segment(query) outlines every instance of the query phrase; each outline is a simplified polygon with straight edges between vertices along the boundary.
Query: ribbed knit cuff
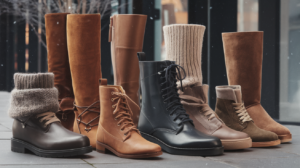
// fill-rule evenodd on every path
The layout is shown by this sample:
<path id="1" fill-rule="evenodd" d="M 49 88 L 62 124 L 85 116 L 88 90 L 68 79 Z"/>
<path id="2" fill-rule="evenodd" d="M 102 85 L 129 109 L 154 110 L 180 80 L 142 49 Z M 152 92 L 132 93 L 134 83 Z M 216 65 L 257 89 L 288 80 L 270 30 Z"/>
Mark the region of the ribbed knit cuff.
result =
<path id="1" fill-rule="evenodd" d="M 205 26 L 200 25 L 186 24 L 175 24 L 173 25 L 163 26 L 165 42 L 166 50 L 166 59 L 174 61 L 185 69 L 187 77 L 183 82 L 183 86 L 188 86 L 196 84 L 202 84 L 201 58 L 202 46 L 203 41 L 203 37 L 205 30 Z"/>
<path id="2" fill-rule="evenodd" d="M 15 118 L 22 119 L 34 115 L 46 112 L 57 112 L 59 108 L 58 97 L 58 90 L 54 86 L 54 73 L 45 73 L 29 74 L 15 73 L 14 78 L 15 87 L 11 93 L 11 104 L 8 113 L 10 117 Z"/>

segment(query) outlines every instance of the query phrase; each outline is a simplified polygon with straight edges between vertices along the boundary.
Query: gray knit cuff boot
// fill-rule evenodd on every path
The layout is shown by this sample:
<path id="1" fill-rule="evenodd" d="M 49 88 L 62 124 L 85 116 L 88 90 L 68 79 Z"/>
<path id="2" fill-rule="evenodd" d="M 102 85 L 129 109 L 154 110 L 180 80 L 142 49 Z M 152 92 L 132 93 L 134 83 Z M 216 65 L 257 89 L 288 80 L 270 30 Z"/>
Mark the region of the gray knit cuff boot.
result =
<path id="1" fill-rule="evenodd" d="M 185 80 L 183 80 L 183 86 L 188 86 L 198 84 L 202 85 L 201 57 L 203 37 L 205 30 L 205 26 L 200 25 L 186 24 L 176 24 L 163 27 L 166 49 L 166 59 L 168 60 L 175 61 L 175 63 L 181 66 L 185 69 L 187 75 Z"/>
<path id="2" fill-rule="evenodd" d="M 18 118 L 18 119 L 30 117 L 30 116 L 46 112 L 57 112 L 59 108 L 58 97 L 58 92 L 54 85 L 54 73 L 39 73 L 35 74 L 15 73 L 14 76 L 14 81 L 15 87 L 11 93 L 11 105 L 8 111 L 9 116 L 13 118 Z"/>

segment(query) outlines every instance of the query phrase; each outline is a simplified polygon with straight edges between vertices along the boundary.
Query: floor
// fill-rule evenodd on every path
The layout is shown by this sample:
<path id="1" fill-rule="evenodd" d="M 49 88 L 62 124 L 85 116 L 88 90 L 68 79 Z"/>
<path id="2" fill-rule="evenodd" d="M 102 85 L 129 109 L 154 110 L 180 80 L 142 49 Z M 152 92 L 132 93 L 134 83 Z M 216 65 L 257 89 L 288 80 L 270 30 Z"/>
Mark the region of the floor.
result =
<path id="1" fill-rule="evenodd" d="M 143 168 L 152 167 L 170 167 L 174 168 L 179 167 L 187 167 L 230 168 L 280 168 L 284 167 L 293 168 L 300 168 L 300 126 L 287 126 L 291 131 L 293 135 L 293 139 L 292 143 L 284 144 L 271 148 L 252 148 L 240 151 L 225 152 L 223 156 L 209 157 L 179 156 L 166 154 L 166 153 L 159 157 L 151 159 L 125 159 L 119 158 L 111 154 L 101 154 L 94 151 L 86 155 L 73 158 L 64 158 L 60 159 L 54 158 L 44 158 L 29 154 L 23 154 L 11 152 L 10 147 L 10 139 L 12 135 L 11 130 L 12 120 L 7 115 L 7 110 L 9 106 L 9 102 L 10 94 L 7 92 L 0 92 L 0 115 L 1 113 L 0 122 L 0 167 L 8 167 L 17 168 L 21 167 L 28 168 L 36 168 L 41 167 L 45 168 L 52 167 L 92 168 L 95 167 L 103 168 L 108 167 L 112 168 L 117 167 L 145 167 Z"/>

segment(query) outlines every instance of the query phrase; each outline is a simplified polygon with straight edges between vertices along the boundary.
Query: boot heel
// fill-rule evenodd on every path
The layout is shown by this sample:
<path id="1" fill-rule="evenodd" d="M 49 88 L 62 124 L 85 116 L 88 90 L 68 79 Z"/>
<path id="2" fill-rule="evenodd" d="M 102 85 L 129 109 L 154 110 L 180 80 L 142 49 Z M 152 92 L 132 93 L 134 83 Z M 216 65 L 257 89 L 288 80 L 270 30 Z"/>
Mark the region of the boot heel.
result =
<path id="1" fill-rule="evenodd" d="M 22 143 L 21 145 L 21 143 L 16 141 L 12 139 L 11 142 L 11 151 L 21 153 L 26 153 L 26 149 Z"/>
<path id="2" fill-rule="evenodd" d="M 107 153 L 107 149 L 99 144 L 99 143 L 97 140 L 96 147 L 96 151 L 100 153 Z"/>

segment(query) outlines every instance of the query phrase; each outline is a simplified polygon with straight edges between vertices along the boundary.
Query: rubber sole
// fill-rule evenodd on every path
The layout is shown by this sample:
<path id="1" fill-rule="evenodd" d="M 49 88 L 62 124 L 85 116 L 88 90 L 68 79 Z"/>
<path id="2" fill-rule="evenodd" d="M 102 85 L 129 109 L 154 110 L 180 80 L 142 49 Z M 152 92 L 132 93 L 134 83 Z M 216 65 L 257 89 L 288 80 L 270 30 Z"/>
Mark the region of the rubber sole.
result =
<path id="1" fill-rule="evenodd" d="M 284 135 L 278 135 L 278 137 L 281 141 L 281 143 L 286 143 L 292 141 L 292 135 L 290 134 L 286 134 Z"/>
<path id="2" fill-rule="evenodd" d="M 274 141 L 260 142 L 252 142 L 252 147 L 267 147 L 276 146 L 282 143 L 281 142 L 279 139 Z"/>
<path id="3" fill-rule="evenodd" d="M 249 136 L 248 138 L 238 139 L 221 139 L 222 144 L 224 148 L 224 150 L 239 150 L 249 148 L 253 147 L 252 146 L 252 140 Z"/>
<path id="4" fill-rule="evenodd" d="M 93 148 L 91 146 L 79 148 L 70 149 L 60 150 L 47 150 L 41 149 L 30 144 L 24 141 L 18 139 L 12 138 L 11 141 L 11 151 L 21 153 L 31 153 L 28 151 L 30 151 L 36 155 L 38 156 L 50 158 L 56 158 L 69 157 L 81 155 L 92 152 L 93 150 Z"/>
<path id="5" fill-rule="evenodd" d="M 105 153 L 109 152 L 107 150 L 111 151 L 113 153 L 119 157 L 124 158 L 138 159 L 139 158 L 147 158 L 156 157 L 160 155 L 162 155 L 162 151 L 152 153 L 138 154 L 123 154 L 118 152 L 111 147 L 105 144 L 98 141 L 96 143 L 96 151 L 100 153 Z"/>
<path id="6" fill-rule="evenodd" d="M 155 143 L 161 146 L 162 150 L 165 152 L 176 155 L 180 155 L 197 156 L 213 156 L 222 155 L 224 151 L 224 149 L 223 147 L 211 148 L 179 148 L 171 146 L 167 144 L 155 137 L 145 133 L 141 132 L 140 132 L 143 137 L 147 140 L 151 142 Z"/>

